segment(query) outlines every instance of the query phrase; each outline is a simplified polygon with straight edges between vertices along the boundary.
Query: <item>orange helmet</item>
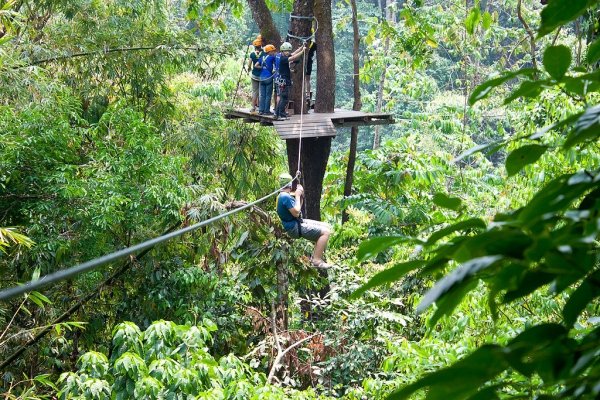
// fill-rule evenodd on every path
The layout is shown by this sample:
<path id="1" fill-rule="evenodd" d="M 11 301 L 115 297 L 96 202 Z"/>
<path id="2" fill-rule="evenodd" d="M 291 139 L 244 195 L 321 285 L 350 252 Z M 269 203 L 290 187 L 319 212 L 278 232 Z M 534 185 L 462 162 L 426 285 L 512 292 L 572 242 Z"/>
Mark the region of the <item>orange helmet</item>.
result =
<path id="1" fill-rule="evenodd" d="M 276 49 L 275 45 L 269 44 L 264 47 L 264 51 L 268 53 L 268 52 L 275 51 Z"/>
<path id="2" fill-rule="evenodd" d="M 262 45 L 262 39 L 258 39 L 258 38 L 256 39 L 252 42 L 253 46 L 257 47 L 261 47 Z"/>

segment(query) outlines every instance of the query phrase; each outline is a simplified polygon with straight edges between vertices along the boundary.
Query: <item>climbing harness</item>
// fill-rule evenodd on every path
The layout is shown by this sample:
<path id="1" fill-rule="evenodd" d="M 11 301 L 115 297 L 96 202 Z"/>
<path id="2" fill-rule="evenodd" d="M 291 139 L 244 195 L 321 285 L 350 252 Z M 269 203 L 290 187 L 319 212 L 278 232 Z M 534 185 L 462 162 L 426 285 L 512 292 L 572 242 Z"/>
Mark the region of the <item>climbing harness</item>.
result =
<path id="1" fill-rule="evenodd" d="M 150 248 L 154 246 L 211 224 L 231 215 L 250 208 L 279 193 L 286 185 L 261 198 L 245 205 L 187 227 L 146 241 L 130 247 L 102 256 L 67 269 L 58 271 L 44 276 L 37 280 L 29 282 L 23 285 L 10 288 L 0 291 L 0 301 L 7 300 L 19 295 L 38 289 L 47 285 L 67 279 L 124 257 L 132 255 L 140 251 Z"/>

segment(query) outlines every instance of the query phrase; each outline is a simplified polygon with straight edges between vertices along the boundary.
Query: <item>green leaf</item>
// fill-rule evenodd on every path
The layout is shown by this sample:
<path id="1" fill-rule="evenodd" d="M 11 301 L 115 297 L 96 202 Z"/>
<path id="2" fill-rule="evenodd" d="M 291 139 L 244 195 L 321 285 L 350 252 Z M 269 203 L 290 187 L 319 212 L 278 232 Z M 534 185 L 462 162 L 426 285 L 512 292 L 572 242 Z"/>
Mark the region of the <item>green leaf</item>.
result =
<path id="1" fill-rule="evenodd" d="M 550 0 L 541 13 L 541 23 L 538 32 L 538 36 L 541 37 L 551 32 L 559 26 L 564 25 L 568 22 L 573 20 L 583 13 L 587 7 L 596 3 L 595 0 Z"/>
<path id="2" fill-rule="evenodd" d="M 481 20 L 481 12 L 478 5 L 476 5 L 476 6 L 472 8 L 469 14 L 465 20 L 465 25 L 467 32 L 471 35 L 473 35 L 477 27 L 477 26 Z"/>
<path id="3" fill-rule="evenodd" d="M 503 297 L 502 302 L 506 304 L 518 299 L 526 296 L 532 293 L 540 287 L 549 283 L 555 278 L 555 275 L 541 270 L 536 270 L 532 271 L 527 271 L 523 276 L 516 289 L 508 291 Z"/>
<path id="4" fill-rule="evenodd" d="M 509 72 L 499 77 L 491 79 L 477 86 L 472 93 L 469 98 L 469 104 L 473 106 L 476 102 L 485 98 L 491 93 L 492 89 L 504 83 L 521 75 L 530 75 L 534 74 L 538 70 L 530 68 L 525 68 L 517 71 Z"/>
<path id="5" fill-rule="evenodd" d="M 581 313 L 592 301 L 600 295 L 600 287 L 598 279 L 600 278 L 600 273 L 596 272 L 585 280 L 570 296 L 563 308 L 562 312 L 565 323 L 569 326 L 573 326 Z"/>
<path id="6" fill-rule="evenodd" d="M 564 148 L 569 148 L 577 144 L 588 141 L 594 141 L 600 134 L 600 104 L 587 109 L 581 117 L 576 121 L 573 132 L 568 137 L 564 144 Z"/>
<path id="7" fill-rule="evenodd" d="M 440 298 L 436 302 L 436 309 L 434 313 L 427 323 L 430 328 L 434 328 L 436 323 L 443 317 L 451 315 L 452 313 L 470 291 L 476 288 L 477 284 L 477 280 L 470 280 L 472 281 L 461 282 L 450 289 Z"/>
<path id="8" fill-rule="evenodd" d="M 535 162 L 545 153 L 548 147 L 542 145 L 533 144 L 529 145 L 526 145 L 515 150 L 510 153 L 506 160 L 506 167 L 508 176 L 512 176 L 516 174 L 526 166 Z"/>
<path id="9" fill-rule="evenodd" d="M 436 283 L 424 296 L 416 310 L 419 314 L 422 312 L 428 307 L 436 301 L 453 287 L 481 270 L 489 267 L 504 258 L 499 255 L 493 255 L 491 256 L 485 256 L 476 258 L 464 263 Z"/>
<path id="10" fill-rule="evenodd" d="M 369 258 L 371 258 L 375 256 L 379 253 L 395 245 L 402 243 L 406 243 L 418 241 L 417 239 L 412 238 L 404 236 L 386 236 L 384 237 L 377 237 L 366 240 L 361 243 L 357 252 L 357 256 L 358 262 L 362 262 Z"/>
<path id="11" fill-rule="evenodd" d="M 572 60 L 571 50 L 567 47 L 563 45 L 557 46 L 549 46 L 544 52 L 543 59 L 543 63 L 546 70 L 550 75 L 550 76 L 556 80 L 560 80 L 565 75 L 568 70 Z"/>
<path id="12" fill-rule="evenodd" d="M 397 264 L 394 266 L 378 273 L 374 276 L 365 284 L 352 293 L 350 298 L 356 299 L 368 290 L 374 287 L 387 283 L 399 280 L 401 278 L 407 273 L 424 265 L 426 261 L 420 260 L 415 260 Z"/>
<path id="13" fill-rule="evenodd" d="M 488 30 L 490 28 L 493 21 L 492 15 L 487 11 L 483 13 L 482 22 L 482 26 L 484 30 Z"/>
<path id="14" fill-rule="evenodd" d="M 462 203 L 462 199 L 455 197 L 451 197 L 443 193 L 439 192 L 434 194 L 433 200 L 434 204 L 438 205 L 438 206 L 456 211 L 460 210 Z"/>
<path id="15" fill-rule="evenodd" d="M 391 394 L 387 400 L 396 400 L 414 398 L 410 396 L 417 391 L 425 388 L 429 388 L 427 400 L 436 400 L 463 399 L 477 392 L 478 388 L 506 369 L 508 365 L 504 358 L 504 350 L 498 345 L 483 345 L 472 353 L 449 367 L 441 369 L 427 375 L 415 382 Z"/>
<path id="16" fill-rule="evenodd" d="M 444 228 L 437 231 L 430 236 L 426 243 L 428 245 L 434 244 L 436 242 L 440 239 L 454 232 L 459 231 L 470 229 L 485 229 L 486 225 L 484 221 L 478 218 L 473 218 L 464 220 L 457 223 Z"/>
<path id="17" fill-rule="evenodd" d="M 499 145 L 500 144 L 504 142 L 502 141 L 494 141 L 489 143 L 475 146 L 460 154 L 459 156 L 452 160 L 454 163 L 458 162 L 467 157 L 475 153 L 491 148 L 493 149 L 494 147 Z"/>
<path id="18" fill-rule="evenodd" d="M 520 86 L 516 90 L 511 93 L 511 95 L 504 100 L 504 106 L 510 103 L 516 99 L 521 97 L 530 98 L 534 98 L 538 96 L 544 89 L 547 82 L 539 80 L 541 81 L 528 81 L 522 82 Z"/>
<path id="19" fill-rule="evenodd" d="M 594 64 L 600 60 L 600 39 L 597 39 L 592 43 L 588 46 L 587 51 L 586 57 L 587 63 L 591 65 Z"/>

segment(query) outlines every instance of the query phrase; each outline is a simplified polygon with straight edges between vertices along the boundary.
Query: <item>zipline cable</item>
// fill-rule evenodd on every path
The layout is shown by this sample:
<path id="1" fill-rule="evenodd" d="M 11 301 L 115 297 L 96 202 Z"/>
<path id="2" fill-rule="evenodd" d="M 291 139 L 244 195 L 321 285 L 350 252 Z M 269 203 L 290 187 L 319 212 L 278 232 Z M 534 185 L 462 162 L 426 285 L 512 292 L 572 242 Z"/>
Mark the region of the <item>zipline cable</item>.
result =
<path id="1" fill-rule="evenodd" d="M 0 371 L 4 370 L 9 365 L 14 361 L 30 347 L 36 343 L 44 337 L 50 332 L 54 330 L 55 325 L 65 321 L 87 303 L 95 297 L 99 296 L 103 288 L 110 284 L 129 269 L 134 260 L 129 260 L 125 263 L 104 281 L 98 285 L 96 289 L 90 292 L 82 298 L 61 315 L 45 326 L 31 338 L 27 342 L 22 345 L 7 358 L 0 363 Z M 139 253 L 135 258 L 135 261 L 138 261 L 153 249 L 151 247 Z M 179 224 L 177 224 L 168 229 L 164 234 L 174 231 Z"/>
<path id="2" fill-rule="evenodd" d="M 250 208 L 279 193 L 287 184 L 280 188 L 261 198 L 238 208 L 226 212 L 206 220 L 170 233 L 154 238 L 138 244 L 83 263 L 64 270 L 61 270 L 47 275 L 37 280 L 29 282 L 25 284 L 0 291 L 0 301 L 10 299 L 14 297 L 40 288 L 49 284 L 70 278 L 82 273 L 96 268 L 100 266 L 149 248 L 169 240 L 200 228 L 211 224 L 236 213 Z"/>

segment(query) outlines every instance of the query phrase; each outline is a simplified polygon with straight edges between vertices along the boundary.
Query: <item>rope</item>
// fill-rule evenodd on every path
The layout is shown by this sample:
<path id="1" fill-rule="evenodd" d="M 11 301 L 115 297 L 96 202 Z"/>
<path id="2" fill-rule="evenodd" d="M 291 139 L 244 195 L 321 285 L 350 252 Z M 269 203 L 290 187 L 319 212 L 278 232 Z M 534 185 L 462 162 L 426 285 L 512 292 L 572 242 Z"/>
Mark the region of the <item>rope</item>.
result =
<path id="1" fill-rule="evenodd" d="M 304 92 L 305 88 L 305 74 L 306 70 L 305 66 L 306 58 L 306 41 L 303 41 L 304 50 L 303 53 L 302 74 L 301 97 L 302 101 L 301 101 L 300 124 L 299 140 L 298 151 L 298 162 L 296 175 L 298 176 L 300 175 L 301 155 L 302 142 L 303 122 L 303 115 L 304 105 L 306 101 L 306 97 Z"/>
<path id="2" fill-rule="evenodd" d="M 296 39 L 304 42 L 310 40 L 314 40 L 316 33 L 318 30 L 318 21 L 314 16 L 310 17 L 306 17 L 293 15 L 290 15 L 290 22 L 292 18 L 299 19 L 311 19 L 315 21 L 315 28 L 311 35 L 306 37 L 297 36 L 292 34 L 288 30 L 287 37 Z"/>
<path id="3" fill-rule="evenodd" d="M 146 241 L 138 244 L 83 263 L 64 270 L 61 270 L 45 276 L 35 281 L 31 281 L 23 285 L 10 288 L 0 291 L 0 301 L 10 299 L 14 297 L 40 288 L 44 286 L 70 278 L 121 258 L 152 247 L 169 240 L 213 223 L 236 213 L 250 208 L 279 193 L 286 185 L 259 199 L 240 207 L 187 227 Z"/>

